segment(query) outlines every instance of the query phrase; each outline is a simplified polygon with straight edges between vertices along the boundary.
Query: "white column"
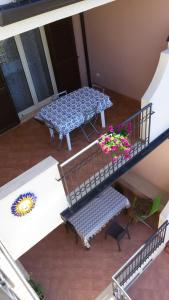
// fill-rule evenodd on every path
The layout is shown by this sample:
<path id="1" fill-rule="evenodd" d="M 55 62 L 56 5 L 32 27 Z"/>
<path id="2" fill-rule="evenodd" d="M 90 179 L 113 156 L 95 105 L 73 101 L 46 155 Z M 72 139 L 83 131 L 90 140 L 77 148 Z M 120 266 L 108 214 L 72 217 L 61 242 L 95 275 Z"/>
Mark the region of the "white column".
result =
<path id="1" fill-rule="evenodd" d="M 43 26 L 39 28 L 42 41 L 42 42 L 44 49 L 45 54 L 47 63 L 50 76 L 54 93 L 58 93 L 57 86 L 56 82 L 53 68 L 51 59 L 48 45 L 46 36 L 45 31 Z M 57 52 L 57 49 L 56 50 Z"/>

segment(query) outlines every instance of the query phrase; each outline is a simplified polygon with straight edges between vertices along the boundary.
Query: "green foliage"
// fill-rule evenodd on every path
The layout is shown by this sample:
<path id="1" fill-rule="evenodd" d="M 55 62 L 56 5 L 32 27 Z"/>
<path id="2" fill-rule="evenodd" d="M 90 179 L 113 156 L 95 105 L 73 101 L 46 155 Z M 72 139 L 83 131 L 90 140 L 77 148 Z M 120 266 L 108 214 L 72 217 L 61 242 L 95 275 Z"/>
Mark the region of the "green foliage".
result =
<path id="1" fill-rule="evenodd" d="M 34 281 L 31 277 L 28 281 L 31 286 L 34 290 L 38 296 L 40 300 L 43 300 L 44 298 L 44 290 L 40 283 L 39 283 L 35 281 Z"/>

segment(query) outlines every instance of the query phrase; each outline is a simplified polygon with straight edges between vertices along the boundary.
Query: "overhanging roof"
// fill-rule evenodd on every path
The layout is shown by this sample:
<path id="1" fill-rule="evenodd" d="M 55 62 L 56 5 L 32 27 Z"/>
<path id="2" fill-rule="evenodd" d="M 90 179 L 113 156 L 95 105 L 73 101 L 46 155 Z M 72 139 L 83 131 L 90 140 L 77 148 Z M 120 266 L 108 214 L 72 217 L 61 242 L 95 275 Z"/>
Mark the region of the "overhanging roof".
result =
<path id="1" fill-rule="evenodd" d="M 5 26 L 0 28 L 0 40 L 4 40 L 5 39 L 19 34 L 50 23 L 64 18 L 78 14 L 103 5 L 114 1 L 116 0 L 84 0 L 79 2 L 78 2 L 59 8 L 55 9 L 51 11 L 40 14 L 30 18 L 25 19 L 21 21 Z"/>

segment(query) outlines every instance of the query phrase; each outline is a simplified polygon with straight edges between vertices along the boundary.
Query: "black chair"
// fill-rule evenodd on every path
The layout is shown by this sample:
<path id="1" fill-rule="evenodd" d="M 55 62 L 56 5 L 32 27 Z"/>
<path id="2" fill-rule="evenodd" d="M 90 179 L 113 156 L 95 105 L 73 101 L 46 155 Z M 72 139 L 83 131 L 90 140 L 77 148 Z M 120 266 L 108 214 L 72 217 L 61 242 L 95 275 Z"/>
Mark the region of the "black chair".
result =
<path id="1" fill-rule="evenodd" d="M 98 118 L 98 109 L 99 103 L 97 102 L 94 106 L 84 111 L 83 110 L 84 118 L 84 122 L 80 127 L 81 130 L 83 134 L 89 143 L 91 141 L 90 138 L 91 135 L 95 133 L 98 135 L 100 134 L 100 130 L 99 132 L 96 127 L 96 123 Z M 92 84 L 92 88 L 97 90 L 103 93 L 105 92 L 105 89 L 102 87 L 96 84 Z M 86 128 L 87 126 L 85 125 L 89 125 L 91 129 L 91 130 L 87 132 Z"/>
<path id="2" fill-rule="evenodd" d="M 84 122 L 80 127 L 81 130 L 83 134 L 87 140 L 89 143 L 90 141 L 90 136 L 94 133 L 95 133 L 99 135 L 101 133 L 97 130 L 95 125 L 98 118 L 98 111 L 97 113 L 99 103 L 96 103 L 96 105 L 87 110 L 83 111 L 84 117 Z M 88 133 L 86 129 L 85 130 L 86 125 L 89 125 L 91 129 Z"/>
<path id="3" fill-rule="evenodd" d="M 105 234 L 105 238 L 106 240 L 108 235 L 115 239 L 116 239 L 118 247 L 118 250 L 121 251 L 120 242 L 120 241 L 125 235 L 126 233 L 129 239 L 131 239 L 130 236 L 128 229 L 130 223 L 128 223 L 124 229 L 122 226 L 115 222 L 112 222 L 108 229 L 106 230 Z"/>

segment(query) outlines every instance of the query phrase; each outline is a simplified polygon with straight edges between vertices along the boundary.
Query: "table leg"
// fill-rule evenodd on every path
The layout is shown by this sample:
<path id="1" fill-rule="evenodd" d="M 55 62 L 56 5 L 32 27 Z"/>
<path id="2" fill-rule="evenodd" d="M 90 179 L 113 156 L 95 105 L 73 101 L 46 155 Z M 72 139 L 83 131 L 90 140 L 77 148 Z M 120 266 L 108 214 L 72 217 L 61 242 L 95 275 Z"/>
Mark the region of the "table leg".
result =
<path id="1" fill-rule="evenodd" d="M 88 239 L 84 238 L 83 243 L 84 241 L 84 247 L 85 245 L 86 249 L 90 249 L 91 246 Z"/>
<path id="2" fill-rule="evenodd" d="M 101 111 L 100 115 L 101 113 L 101 118 L 102 128 L 105 128 L 106 126 L 105 118 L 105 114 L 104 111 Z"/>
<path id="3" fill-rule="evenodd" d="M 54 129 L 53 129 L 49 127 L 48 130 L 49 128 L 50 138 L 51 143 L 55 142 L 54 141 Z"/>
<path id="4" fill-rule="evenodd" d="M 69 132 L 68 134 L 66 134 L 67 144 L 69 152 L 71 150 L 72 150 L 70 138 Z"/>

